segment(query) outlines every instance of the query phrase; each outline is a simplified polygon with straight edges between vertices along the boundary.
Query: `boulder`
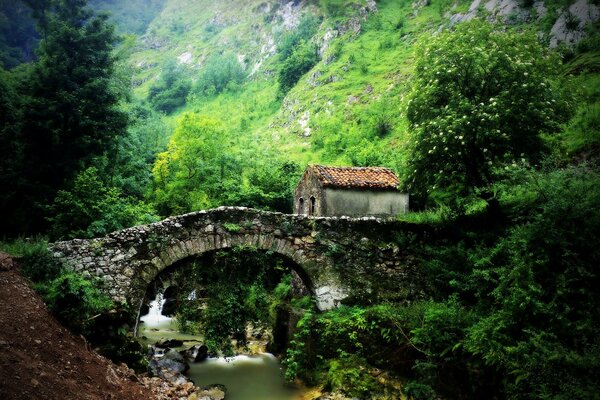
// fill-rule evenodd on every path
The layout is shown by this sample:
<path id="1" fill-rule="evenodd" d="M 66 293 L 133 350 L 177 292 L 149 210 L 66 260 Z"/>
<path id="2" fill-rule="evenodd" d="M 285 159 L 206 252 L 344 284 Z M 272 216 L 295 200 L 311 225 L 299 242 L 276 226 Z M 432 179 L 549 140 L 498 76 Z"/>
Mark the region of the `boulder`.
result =
<path id="1" fill-rule="evenodd" d="M 172 298 L 167 298 L 169 299 L 166 299 L 163 305 L 161 310 L 161 314 L 168 317 L 172 317 L 177 313 L 178 307 L 178 302 L 177 300 Z"/>
<path id="2" fill-rule="evenodd" d="M 0 271 L 8 271 L 13 269 L 14 264 L 12 258 L 9 254 L 2 252 L 0 252 Z"/>
<path id="3" fill-rule="evenodd" d="M 157 376 L 170 382 L 177 384 L 182 384 L 187 382 L 187 378 L 182 374 L 190 368 L 183 356 L 175 350 L 169 350 L 162 354 L 160 349 L 156 349 L 152 358 L 148 366 L 149 371 L 152 375 Z"/>
<path id="4" fill-rule="evenodd" d="M 183 346 L 184 342 L 180 340 L 176 339 L 161 339 L 154 345 L 155 347 L 164 349 L 171 348 L 179 347 Z"/>
<path id="5" fill-rule="evenodd" d="M 195 345 L 190 348 L 181 352 L 189 362 L 200 362 L 205 360 L 208 356 L 208 347 L 205 345 Z"/>

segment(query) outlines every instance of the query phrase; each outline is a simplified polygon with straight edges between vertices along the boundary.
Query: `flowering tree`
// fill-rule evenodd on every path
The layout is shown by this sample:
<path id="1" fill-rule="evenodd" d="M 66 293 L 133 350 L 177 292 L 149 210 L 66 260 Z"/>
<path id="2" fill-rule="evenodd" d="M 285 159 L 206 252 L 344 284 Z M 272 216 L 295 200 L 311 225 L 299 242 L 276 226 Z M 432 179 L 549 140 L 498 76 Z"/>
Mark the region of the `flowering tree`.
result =
<path id="1" fill-rule="evenodd" d="M 419 45 L 412 89 L 408 96 L 407 115 L 411 132 L 411 152 L 407 164 L 406 188 L 423 201 L 429 198 L 451 205 L 459 203 L 460 199 L 489 184 L 495 167 L 509 165 L 520 160 L 531 161 L 538 157 L 544 149 L 541 134 L 554 132 L 567 115 L 567 108 L 556 83 L 560 62 L 556 55 L 539 44 L 535 34 L 496 30 L 495 26 L 480 20 L 458 25 L 455 31 L 446 31 L 434 37 L 429 37 Z"/>

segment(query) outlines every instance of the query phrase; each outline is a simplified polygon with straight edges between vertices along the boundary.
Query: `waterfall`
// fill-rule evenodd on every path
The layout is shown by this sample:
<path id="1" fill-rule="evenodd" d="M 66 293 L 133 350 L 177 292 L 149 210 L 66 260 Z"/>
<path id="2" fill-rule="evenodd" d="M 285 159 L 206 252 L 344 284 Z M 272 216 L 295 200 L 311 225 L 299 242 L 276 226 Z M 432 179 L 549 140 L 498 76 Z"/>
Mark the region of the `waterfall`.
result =
<path id="1" fill-rule="evenodd" d="M 154 300 L 150 302 L 149 313 L 145 315 L 140 317 L 140 320 L 144 322 L 147 327 L 159 327 L 171 322 L 172 318 L 162 315 L 161 311 L 166 299 L 163 298 L 163 293 L 158 292 Z"/>

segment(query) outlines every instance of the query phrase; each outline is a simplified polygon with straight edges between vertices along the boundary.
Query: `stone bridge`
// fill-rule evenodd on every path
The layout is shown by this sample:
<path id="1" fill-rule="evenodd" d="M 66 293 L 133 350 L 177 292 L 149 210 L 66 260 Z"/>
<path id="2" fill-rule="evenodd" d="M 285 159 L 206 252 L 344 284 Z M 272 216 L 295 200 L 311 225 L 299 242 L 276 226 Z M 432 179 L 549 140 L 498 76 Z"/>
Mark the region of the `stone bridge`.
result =
<path id="1" fill-rule="evenodd" d="M 413 258 L 399 247 L 399 237 L 421 236 L 417 225 L 373 218 L 311 217 L 262 211 L 240 207 L 221 207 L 216 209 L 175 216 L 153 224 L 125 229 L 100 238 L 85 240 L 78 239 L 51 244 L 53 255 L 66 267 L 79 272 L 86 276 L 102 278 L 102 289 L 116 301 L 138 306 L 143 302 L 148 287 L 161 271 L 183 260 L 210 252 L 241 246 L 246 246 L 275 253 L 290 261 L 314 297 L 320 310 L 330 309 L 344 299 L 375 300 L 381 297 L 410 300 L 423 295 L 422 280 Z"/>

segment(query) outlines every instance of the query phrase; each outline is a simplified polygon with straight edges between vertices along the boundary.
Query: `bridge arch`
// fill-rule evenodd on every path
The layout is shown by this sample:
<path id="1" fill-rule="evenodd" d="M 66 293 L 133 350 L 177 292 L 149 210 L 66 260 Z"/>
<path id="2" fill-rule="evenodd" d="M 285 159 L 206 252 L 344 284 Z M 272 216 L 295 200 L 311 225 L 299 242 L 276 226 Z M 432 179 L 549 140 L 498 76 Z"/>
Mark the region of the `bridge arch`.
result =
<path id="1" fill-rule="evenodd" d="M 156 223 L 124 229 L 100 238 L 84 240 L 79 239 L 51 244 L 50 248 L 55 258 L 68 268 L 89 277 L 100 277 L 106 283 L 101 288 L 117 302 L 125 302 L 136 308 L 142 303 L 148 286 L 162 270 L 182 260 L 209 252 L 241 246 L 250 246 L 258 250 L 271 251 L 292 261 L 308 278 L 309 288 L 320 310 L 332 309 L 348 296 L 361 301 L 373 301 L 379 296 L 400 301 L 426 297 L 427 286 L 414 255 L 398 246 L 400 242 L 409 245 L 434 234 L 417 224 L 375 218 L 317 217 L 269 212 L 239 207 L 220 207 L 215 209 L 172 217 Z"/>
<path id="2" fill-rule="evenodd" d="M 324 303 L 331 300 L 323 297 L 323 290 L 315 287 L 309 271 L 313 263 L 309 257 L 305 256 L 303 252 L 295 250 L 290 240 L 275 237 L 271 235 L 244 235 L 228 232 L 221 232 L 217 237 L 221 238 L 214 241 L 196 237 L 187 241 L 175 243 L 162 249 L 152 261 L 154 268 L 148 268 L 142 273 L 137 281 L 132 282 L 132 291 L 146 293 L 149 286 L 159 278 L 163 273 L 168 272 L 189 260 L 198 259 L 215 252 L 232 250 L 239 247 L 246 247 L 250 250 L 254 250 L 273 253 L 275 258 L 279 257 L 299 276 L 303 284 L 313 298 L 315 298 L 320 309 L 326 309 L 338 305 L 335 299 L 332 305 Z M 320 298 L 317 293 L 321 294 Z"/>
<path id="3" fill-rule="evenodd" d="M 260 211 L 241 207 L 222 207 L 212 210 L 196 212 L 170 218 L 153 224 L 130 228 L 115 232 L 101 238 L 85 240 L 78 239 L 52 244 L 53 254 L 68 268 L 91 277 L 96 276 L 102 278 L 106 284 L 104 289 L 116 302 L 125 302 L 137 308 L 143 302 L 148 285 L 163 271 L 172 265 L 188 258 L 200 256 L 205 253 L 242 246 L 250 246 L 258 250 L 270 251 L 292 261 L 308 279 L 309 289 L 315 299 L 318 308 L 324 310 L 336 307 L 349 291 L 333 268 L 334 260 L 327 248 L 335 245 L 320 243 L 319 237 L 320 232 L 316 219 L 305 216 Z M 320 218 L 321 222 L 328 222 L 332 218 Z"/>

